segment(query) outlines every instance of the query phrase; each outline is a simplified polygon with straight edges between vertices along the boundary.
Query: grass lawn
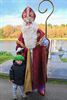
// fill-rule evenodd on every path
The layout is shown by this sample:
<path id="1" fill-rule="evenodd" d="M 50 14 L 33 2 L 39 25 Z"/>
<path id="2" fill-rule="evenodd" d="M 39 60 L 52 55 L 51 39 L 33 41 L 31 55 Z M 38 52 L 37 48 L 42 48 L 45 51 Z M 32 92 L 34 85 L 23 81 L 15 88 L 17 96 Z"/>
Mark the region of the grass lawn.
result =
<path id="1" fill-rule="evenodd" d="M 65 79 L 50 79 L 49 77 L 48 82 L 48 83 L 57 84 L 66 84 L 67 86 L 67 80 Z"/>
<path id="2" fill-rule="evenodd" d="M 60 58 L 62 62 L 67 62 L 67 58 Z"/>
<path id="3" fill-rule="evenodd" d="M 0 79 L 9 79 L 9 75 L 4 73 L 0 73 Z"/>
<path id="4" fill-rule="evenodd" d="M 1 51 L 0 54 L 0 64 L 1 64 L 6 61 L 12 59 L 13 59 L 13 55 L 11 53 L 7 52 L 6 52 Z"/>

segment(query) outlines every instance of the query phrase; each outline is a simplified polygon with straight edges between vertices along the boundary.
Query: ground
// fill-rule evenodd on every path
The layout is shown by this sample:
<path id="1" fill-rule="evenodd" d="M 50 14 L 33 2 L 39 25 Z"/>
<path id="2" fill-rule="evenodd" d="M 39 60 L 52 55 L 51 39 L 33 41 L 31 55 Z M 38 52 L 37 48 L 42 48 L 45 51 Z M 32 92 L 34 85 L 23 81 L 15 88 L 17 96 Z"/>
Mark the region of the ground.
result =
<path id="1" fill-rule="evenodd" d="M 47 83 L 46 86 L 46 96 L 41 96 L 37 93 L 30 94 L 26 99 L 27 100 L 67 100 L 67 85 L 63 84 L 59 84 Z M 11 90 L 12 85 L 13 84 L 9 83 L 9 81 L 5 79 L 0 79 L 0 100 L 12 100 L 12 88 Z M 18 100 L 21 100 L 20 95 L 19 89 L 18 91 Z M 22 100 L 24 100 L 23 98 Z"/>

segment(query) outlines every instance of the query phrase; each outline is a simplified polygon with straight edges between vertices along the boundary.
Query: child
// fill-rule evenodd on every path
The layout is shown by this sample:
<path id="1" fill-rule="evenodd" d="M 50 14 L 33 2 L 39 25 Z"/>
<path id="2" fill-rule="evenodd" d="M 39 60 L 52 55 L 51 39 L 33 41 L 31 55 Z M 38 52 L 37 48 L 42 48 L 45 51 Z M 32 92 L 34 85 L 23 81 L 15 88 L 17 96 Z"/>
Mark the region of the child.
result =
<path id="1" fill-rule="evenodd" d="M 16 55 L 14 59 L 13 64 L 10 70 L 10 80 L 13 84 L 13 100 L 17 100 L 17 89 L 19 86 L 21 93 L 22 98 L 23 97 L 27 96 L 24 94 L 23 87 L 24 83 L 25 71 L 25 62 L 23 61 L 25 61 L 24 57 L 20 55 Z"/>

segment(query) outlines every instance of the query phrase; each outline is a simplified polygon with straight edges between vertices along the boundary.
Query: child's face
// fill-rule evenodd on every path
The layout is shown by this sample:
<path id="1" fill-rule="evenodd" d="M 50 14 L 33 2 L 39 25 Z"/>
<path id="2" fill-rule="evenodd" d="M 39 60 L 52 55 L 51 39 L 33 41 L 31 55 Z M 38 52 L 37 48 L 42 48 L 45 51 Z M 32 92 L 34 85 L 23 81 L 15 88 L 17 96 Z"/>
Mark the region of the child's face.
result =
<path id="1" fill-rule="evenodd" d="M 23 64 L 22 63 L 22 61 L 20 60 L 18 61 L 17 59 L 16 63 L 19 65 Z"/>

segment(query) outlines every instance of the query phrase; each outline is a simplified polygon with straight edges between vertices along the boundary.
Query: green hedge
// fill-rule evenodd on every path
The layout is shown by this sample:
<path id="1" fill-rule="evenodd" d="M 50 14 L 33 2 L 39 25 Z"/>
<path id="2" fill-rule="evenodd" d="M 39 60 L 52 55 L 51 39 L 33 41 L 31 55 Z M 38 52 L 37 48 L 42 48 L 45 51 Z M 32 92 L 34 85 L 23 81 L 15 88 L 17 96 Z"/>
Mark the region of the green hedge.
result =
<path id="1" fill-rule="evenodd" d="M 0 53 L 0 64 L 8 60 L 13 59 L 14 56 L 10 53 L 5 51 L 6 52 L 2 51 Z"/>

